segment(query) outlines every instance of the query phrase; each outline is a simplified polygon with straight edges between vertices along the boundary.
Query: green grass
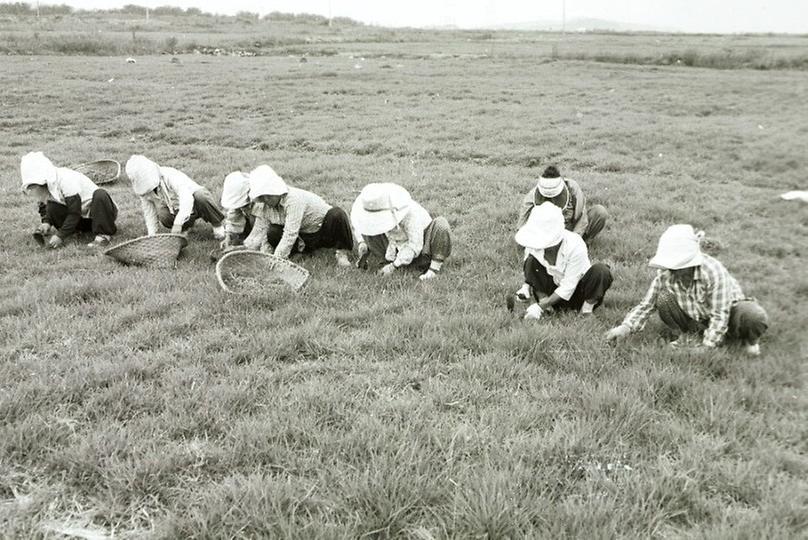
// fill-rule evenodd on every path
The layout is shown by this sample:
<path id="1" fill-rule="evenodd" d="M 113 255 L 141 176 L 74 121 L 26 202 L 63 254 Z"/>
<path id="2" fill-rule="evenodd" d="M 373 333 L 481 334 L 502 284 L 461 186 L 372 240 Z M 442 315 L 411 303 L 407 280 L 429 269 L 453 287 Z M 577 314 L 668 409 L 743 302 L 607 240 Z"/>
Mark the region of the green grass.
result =
<path id="1" fill-rule="evenodd" d="M 805 185 L 804 75 L 794 71 L 719 70 L 541 60 L 516 43 L 479 56 L 482 45 L 458 40 L 428 52 L 425 44 L 353 43 L 334 56 L 236 58 L 186 56 L 178 66 L 157 55 L 129 65 L 114 57 L 1 57 L 4 144 L 0 148 L 4 234 L 0 243 L 0 525 L 5 537 L 43 537 L 67 523 L 128 537 L 280 537 L 457 538 L 484 537 L 801 537 L 808 531 L 805 365 L 805 216 L 803 208 L 777 199 L 777 193 Z M 125 268 L 74 243 L 55 253 L 37 249 L 28 233 L 37 221 L 34 205 L 19 192 L 19 157 L 37 148 L 61 165 L 140 153 L 181 169 L 219 195 L 224 174 L 268 162 L 285 178 L 347 209 L 365 182 L 400 182 L 434 214 L 446 215 L 455 230 L 455 253 L 437 282 L 423 284 L 407 271 L 388 279 L 335 267 L 330 252 L 299 260 L 314 276 L 295 301 L 235 298 L 219 292 L 207 253 L 215 246 L 208 227 L 197 225 L 176 271 Z M 601 336 L 639 300 L 653 275 L 646 265 L 660 233 L 673 222 L 692 222 L 721 243 L 720 258 L 770 313 L 772 324 L 759 359 L 750 360 L 727 348 L 703 359 L 681 356 L 661 347 L 658 320 L 619 348 L 607 347 Z M 612 220 L 592 248 L 592 259 L 611 263 L 617 281 L 593 318 L 564 315 L 528 325 L 506 313 L 503 294 L 520 286 L 519 254 L 512 241 L 517 205 L 544 165 L 554 162 L 611 212 Z M 120 207 L 120 241 L 146 231 L 134 196 L 124 183 L 109 188 Z"/>

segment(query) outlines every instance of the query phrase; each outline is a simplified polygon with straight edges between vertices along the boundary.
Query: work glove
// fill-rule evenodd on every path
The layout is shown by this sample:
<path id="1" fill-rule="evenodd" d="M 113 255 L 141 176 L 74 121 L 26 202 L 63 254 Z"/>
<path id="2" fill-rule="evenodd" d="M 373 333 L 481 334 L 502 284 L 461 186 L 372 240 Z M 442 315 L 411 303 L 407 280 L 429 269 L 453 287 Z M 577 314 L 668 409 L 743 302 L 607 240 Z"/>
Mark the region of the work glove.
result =
<path id="1" fill-rule="evenodd" d="M 422 281 L 429 280 L 434 278 L 437 277 L 437 273 L 436 273 L 431 269 L 429 269 L 423 274 L 418 277 Z"/>
<path id="2" fill-rule="evenodd" d="M 378 272 L 379 275 L 389 276 L 390 275 L 396 270 L 396 268 L 393 263 L 389 263 L 381 268 Z"/>
<path id="3" fill-rule="evenodd" d="M 630 328 L 622 324 L 618 326 L 611 329 L 607 332 L 605 337 L 607 341 L 616 341 L 625 338 L 630 332 Z"/>
<path id="4" fill-rule="evenodd" d="M 63 241 L 58 235 L 54 235 L 52 236 L 51 236 L 48 242 L 49 247 L 53 249 L 57 249 L 63 245 Z"/>
<path id="5" fill-rule="evenodd" d="M 524 319 L 529 320 L 538 320 L 541 318 L 543 311 L 539 304 L 535 303 L 528 307 L 524 315 Z"/>

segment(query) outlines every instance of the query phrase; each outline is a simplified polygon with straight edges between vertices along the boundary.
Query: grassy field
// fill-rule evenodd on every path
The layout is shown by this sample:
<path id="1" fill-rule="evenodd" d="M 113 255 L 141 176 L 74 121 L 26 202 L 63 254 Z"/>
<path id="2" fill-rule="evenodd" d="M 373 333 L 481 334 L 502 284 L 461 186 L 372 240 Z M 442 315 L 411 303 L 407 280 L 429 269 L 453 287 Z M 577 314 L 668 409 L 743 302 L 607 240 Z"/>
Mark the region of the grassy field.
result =
<path id="1" fill-rule="evenodd" d="M 494 44 L 439 38 L 429 43 L 346 43 L 335 55 L 320 56 L 312 45 L 307 64 L 281 54 L 251 58 L 182 55 L 180 65 L 155 55 L 127 65 L 120 57 L 8 56 L 0 58 L 2 211 L 5 233 L 0 240 L 0 533 L 9 538 L 51 537 L 72 527 L 123 537 L 194 538 L 231 537 L 417 538 L 626 537 L 794 538 L 808 535 L 808 401 L 806 393 L 806 208 L 777 199 L 780 192 L 806 185 L 805 71 L 722 70 L 553 59 L 544 46 L 503 39 Z M 38 249 L 29 236 L 37 221 L 35 206 L 19 192 L 19 157 L 29 150 L 42 150 L 60 165 L 141 153 L 185 171 L 218 195 L 224 174 L 268 162 L 293 185 L 313 190 L 347 210 L 364 183 L 389 180 L 402 184 L 434 214 L 447 216 L 455 232 L 455 252 L 438 281 L 423 284 L 407 271 L 388 279 L 334 266 L 331 252 L 297 260 L 314 274 L 304 293 L 292 300 L 234 298 L 219 291 L 207 254 L 215 245 L 208 226 L 197 225 L 176 271 L 124 268 L 74 242 L 56 253 Z M 758 360 L 724 349 L 704 359 L 673 353 L 661 345 L 662 325 L 657 319 L 619 348 L 608 347 L 601 337 L 641 298 L 653 274 L 646 264 L 663 229 L 679 221 L 702 227 L 721 247 L 718 256 L 770 313 L 772 325 Z M 506 312 L 503 295 L 520 286 L 519 254 L 512 240 L 518 202 L 549 163 L 556 163 L 611 213 L 612 220 L 591 250 L 593 260 L 609 262 L 617 278 L 604 306 L 591 319 L 562 314 L 530 325 Z M 110 189 L 121 210 L 119 240 L 134 238 L 146 231 L 134 196 L 123 181 Z M 593 56 L 618 36 L 585 36 Z M 655 47 L 656 36 L 633 36 L 638 49 Z"/>

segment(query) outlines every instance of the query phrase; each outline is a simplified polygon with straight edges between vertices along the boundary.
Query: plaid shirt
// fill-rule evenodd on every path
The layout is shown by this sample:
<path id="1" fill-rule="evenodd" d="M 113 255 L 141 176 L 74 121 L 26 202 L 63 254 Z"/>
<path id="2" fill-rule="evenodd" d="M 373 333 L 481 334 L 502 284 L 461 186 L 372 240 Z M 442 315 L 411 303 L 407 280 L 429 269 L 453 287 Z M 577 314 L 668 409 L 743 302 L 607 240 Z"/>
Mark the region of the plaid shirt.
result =
<path id="1" fill-rule="evenodd" d="M 626 326 L 632 331 L 640 330 L 656 307 L 657 296 L 663 291 L 671 293 L 685 313 L 693 319 L 707 325 L 703 338 L 703 345 L 710 347 L 718 346 L 727 332 L 731 307 L 744 298 L 741 287 L 719 261 L 707 255 L 703 255 L 703 263 L 695 269 L 693 282 L 687 288 L 672 280 L 670 270 L 659 270 L 643 300 L 629 312 L 622 324 Z"/>

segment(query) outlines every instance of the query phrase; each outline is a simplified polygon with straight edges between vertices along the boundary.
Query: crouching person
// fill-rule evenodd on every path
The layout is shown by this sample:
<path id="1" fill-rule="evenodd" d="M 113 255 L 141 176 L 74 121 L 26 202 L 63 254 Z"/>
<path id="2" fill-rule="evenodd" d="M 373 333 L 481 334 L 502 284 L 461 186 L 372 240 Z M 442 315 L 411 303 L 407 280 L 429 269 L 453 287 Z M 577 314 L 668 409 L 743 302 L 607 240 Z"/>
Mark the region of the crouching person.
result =
<path id="1" fill-rule="evenodd" d="M 47 245 L 52 248 L 60 248 L 66 239 L 77 232 L 92 232 L 95 236 L 89 247 L 100 247 L 109 244 L 111 236 L 117 233 L 116 223 L 118 209 L 107 191 L 99 187 L 83 174 L 67 168 L 58 168 L 41 152 L 31 152 L 21 158 L 21 173 L 23 189 L 38 201 L 41 222 L 35 231 L 43 236 L 51 235 Z"/>
<path id="2" fill-rule="evenodd" d="M 690 225 L 681 224 L 669 227 L 660 238 L 655 256 L 648 263 L 659 270 L 643 300 L 628 313 L 621 325 L 610 330 L 606 335 L 607 340 L 611 341 L 623 338 L 632 332 L 642 329 L 649 316 L 656 310 L 662 320 L 678 337 L 670 344 L 675 347 L 688 346 L 688 336 L 700 336 L 700 343 L 693 344 L 695 352 L 716 348 L 727 338 L 740 342 L 748 354 L 755 356 L 760 354 L 759 340 L 768 327 L 768 316 L 756 300 L 745 297 L 739 284 L 719 261 L 701 252 L 699 244 L 704 232 L 696 233 Z"/>
<path id="3" fill-rule="evenodd" d="M 162 167 L 142 155 L 132 155 L 126 164 L 126 172 L 132 183 L 133 190 L 140 198 L 148 235 L 157 235 L 160 223 L 174 234 L 182 234 L 193 226 L 199 217 L 212 225 L 214 237 L 220 240 L 224 239 L 223 215 L 207 189 L 201 186 L 179 170 L 169 167 Z"/>
<path id="4" fill-rule="evenodd" d="M 444 262 L 451 255 L 451 227 L 444 217 L 431 218 L 426 209 L 412 199 L 406 189 L 394 183 L 371 183 L 364 187 L 352 207 L 351 218 L 358 233 L 362 238 L 358 247 L 359 259 L 356 266 L 366 268 L 369 255 L 373 254 L 388 261 L 378 272 L 383 275 L 389 275 L 399 268 L 412 265 L 417 268 L 426 270 L 418 278 L 424 280 L 435 278 L 441 270 Z"/>
<path id="5" fill-rule="evenodd" d="M 353 238 L 351 224 L 347 215 L 341 208 L 327 204 L 320 196 L 308 191 L 288 186 L 269 165 L 261 165 L 249 173 L 250 192 L 249 197 L 253 204 L 254 225 L 244 244 L 249 249 L 260 249 L 282 258 L 288 258 L 292 252 L 309 252 L 322 248 L 335 248 L 337 266 L 350 266 L 348 255 L 353 248 Z"/>
<path id="6" fill-rule="evenodd" d="M 601 205 L 593 205 L 587 208 L 587 200 L 580 186 L 575 180 L 562 177 L 556 166 L 547 167 L 533 189 L 524 196 L 520 209 L 517 227 L 521 227 L 526 223 L 533 208 L 549 201 L 562 209 L 566 229 L 579 234 L 588 245 L 603 229 L 608 219 L 608 211 Z"/>
<path id="7" fill-rule="evenodd" d="M 609 267 L 601 263 L 591 265 L 586 244 L 579 234 L 565 229 L 562 210 L 550 202 L 545 202 L 533 209 L 527 221 L 514 236 L 517 243 L 525 248 L 527 256 L 524 263 L 524 279 L 535 302 L 526 310 L 525 319 L 538 319 L 544 314 L 560 309 L 576 310 L 584 314 L 592 313 L 602 302 L 613 280 Z"/>
<path id="8" fill-rule="evenodd" d="M 224 221 L 225 237 L 222 243 L 222 248 L 241 245 L 251 232 L 254 220 L 251 211 L 251 203 L 249 195 L 250 187 L 248 174 L 237 171 L 229 174 L 225 177 L 221 200 L 221 204 L 224 211 Z"/>

